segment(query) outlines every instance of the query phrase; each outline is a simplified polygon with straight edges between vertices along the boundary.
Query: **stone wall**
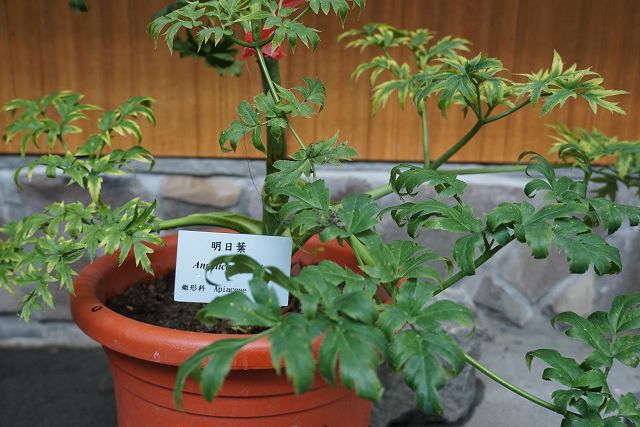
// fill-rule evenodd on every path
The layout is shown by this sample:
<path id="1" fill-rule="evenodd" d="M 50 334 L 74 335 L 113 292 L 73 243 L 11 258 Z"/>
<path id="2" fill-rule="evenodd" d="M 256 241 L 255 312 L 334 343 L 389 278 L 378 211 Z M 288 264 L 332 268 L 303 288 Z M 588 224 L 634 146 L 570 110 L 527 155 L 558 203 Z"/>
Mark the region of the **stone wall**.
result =
<path id="1" fill-rule="evenodd" d="M 569 274 L 567 263 L 561 254 L 554 252 L 546 260 L 534 260 L 526 246 L 516 242 L 481 267 L 476 276 L 467 278 L 457 286 L 480 308 L 498 313 L 517 325 L 523 325 L 535 317 L 548 316 L 561 311 L 572 310 L 582 313 L 607 306 L 615 293 L 640 291 L 640 273 L 636 255 L 640 249 L 636 230 L 627 226 L 610 238 L 620 247 L 624 268 L 621 275 L 598 277 L 591 271 L 582 275 Z M 117 205 L 135 196 L 158 201 L 158 216 L 165 218 L 212 210 L 230 210 L 256 217 L 261 215 L 260 192 L 265 171 L 260 161 L 192 159 L 160 159 L 152 173 L 141 169 L 131 176 L 106 179 L 103 188 L 104 199 Z M 0 156 L 0 224 L 40 211 L 45 206 L 61 198 L 66 201 L 87 200 L 86 194 L 75 186 L 68 187 L 63 179 L 50 179 L 37 172 L 31 182 L 24 182 L 24 190 L 19 190 L 12 183 L 13 169 L 24 162 L 18 156 Z M 522 189 L 527 177 L 519 173 L 462 177 L 468 184 L 464 199 L 476 208 L 475 214 L 480 215 L 503 201 L 517 201 L 525 198 Z M 333 197 L 338 198 L 352 191 L 363 191 L 387 183 L 390 165 L 380 163 L 353 163 L 341 168 L 323 168 L 319 172 L 331 188 Z M 448 254 L 454 241 L 453 237 L 441 232 L 423 231 L 417 240 L 443 254 Z M 35 315 L 37 320 L 49 321 L 69 319 L 67 296 L 59 291 L 56 295 L 57 310 Z M 386 239 L 408 239 L 407 234 L 386 217 L 377 228 Z M 20 295 L 10 295 L 0 290 L 0 315 L 13 316 Z M 623 202 L 637 203 L 637 195 L 626 192 L 620 195 Z M 381 199 L 381 204 L 387 206 L 401 201 L 396 195 Z"/>

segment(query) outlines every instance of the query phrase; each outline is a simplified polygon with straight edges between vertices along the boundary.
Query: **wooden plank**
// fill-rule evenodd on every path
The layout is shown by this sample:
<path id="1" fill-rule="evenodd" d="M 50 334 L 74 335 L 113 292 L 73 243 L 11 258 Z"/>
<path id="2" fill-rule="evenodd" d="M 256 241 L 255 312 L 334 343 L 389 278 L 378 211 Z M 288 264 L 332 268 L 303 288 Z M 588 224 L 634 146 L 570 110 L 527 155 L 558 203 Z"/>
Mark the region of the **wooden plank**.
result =
<path id="1" fill-rule="evenodd" d="M 147 95 L 156 99 L 157 127 L 144 126 L 146 144 L 157 156 L 186 156 L 203 157 L 222 156 L 216 137 L 236 116 L 235 108 L 242 99 L 250 99 L 259 89 L 259 73 L 253 58 L 247 60 L 241 77 L 220 77 L 202 62 L 169 55 L 163 42 L 156 51 L 144 30 L 152 13 L 166 4 L 166 0 L 114 0 L 90 3 L 92 10 L 87 15 L 69 12 L 65 2 L 38 0 L 16 4 L 15 0 L 0 0 L 0 54 L 4 65 L 0 70 L 0 104 L 14 97 L 30 98 L 61 89 L 73 89 L 87 94 L 87 101 L 113 108 L 131 95 Z M 442 35 L 450 34 L 467 38 L 474 42 L 471 54 L 481 53 L 501 58 L 506 67 L 516 72 L 530 72 L 549 66 L 554 49 L 561 53 L 567 64 L 590 65 L 604 77 L 608 87 L 640 92 L 640 8 L 637 0 L 403 0 L 372 0 L 358 21 L 355 13 L 348 21 L 347 28 L 380 21 L 407 28 L 427 27 Z M 319 77 L 328 85 L 327 108 L 314 120 L 295 120 L 296 127 L 307 142 L 330 137 L 339 129 L 341 139 L 349 141 L 367 160 L 419 160 L 421 155 L 419 118 L 410 105 L 403 110 L 392 99 L 386 109 L 372 117 L 367 78 L 355 83 L 349 77 L 354 68 L 372 54 L 344 50 L 344 44 L 335 41 L 342 28 L 334 15 L 328 17 L 307 16 L 310 24 L 320 29 L 323 41 L 315 55 L 301 47 L 281 61 L 283 78 L 287 86 L 298 84 L 302 76 Z M 566 109 L 540 119 L 535 109 L 529 108 L 507 120 L 493 124 L 482 130 L 475 141 L 459 153 L 453 160 L 465 162 L 513 162 L 525 148 L 545 153 L 550 145 L 548 125 L 559 119 L 573 126 L 592 127 L 629 139 L 640 139 L 640 121 L 633 118 L 640 113 L 640 95 L 619 98 L 628 116 L 617 116 L 604 112 L 594 116 L 586 105 L 570 101 Z M 434 103 L 429 103 L 430 138 L 433 158 L 443 152 L 473 125 L 472 118 L 463 119 L 455 107 L 445 119 L 441 117 Z M 232 157 L 260 157 L 247 140 Z M 17 148 L 2 146 L 0 153 L 13 153 Z M 0 126 L 6 126 L 9 117 L 1 115 Z"/>
<path id="2" fill-rule="evenodd" d="M 9 100 L 15 98 L 16 95 L 14 78 L 12 73 L 6 73 L 6 75 L 2 75 L 2 79 L 0 79 L 0 101 Z M 10 48 L 11 38 L 11 33 L 7 33 L 0 36 L 0 58 L 3 58 L 3 64 L 10 64 L 15 61 L 12 57 L 12 52 Z M 8 16 L 8 9 L 4 3 L 0 1 L 0 28 L 7 28 Z"/>

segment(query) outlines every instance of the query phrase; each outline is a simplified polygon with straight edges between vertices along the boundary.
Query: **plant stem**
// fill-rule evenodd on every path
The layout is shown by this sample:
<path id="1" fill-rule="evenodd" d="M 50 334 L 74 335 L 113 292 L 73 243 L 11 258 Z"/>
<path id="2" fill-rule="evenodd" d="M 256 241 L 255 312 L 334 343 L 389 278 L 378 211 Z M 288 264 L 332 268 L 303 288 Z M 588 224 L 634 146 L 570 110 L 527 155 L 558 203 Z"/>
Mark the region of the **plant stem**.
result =
<path id="1" fill-rule="evenodd" d="M 550 402 L 548 402 L 539 397 L 532 394 L 520 388 L 501 377 L 482 364 L 477 360 L 464 351 L 463 353 L 467 362 L 480 372 L 492 380 L 518 395 L 544 408 L 562 415 L 566 414 Z"/>
<path id="2" fill-rule="evenodd" d="M 267 139 L 266 150 L 266 173 L 269 174 L 275 172 L 276 170 L 273 165 L 277 160 L 287 159 L 287 148 L 286 144 L 285 133 L 281 132 L 279 138 L 275 138 L 267 126 L 266 139 Z M 279 84 L 281 80 L 280 75 L 280 70 L 278 61 L 272 58 L 264 58 L 264 67 L 260 66 L 262 84 L 264 92 L 267 93 L 270 91 L 270 86 L 269 82 Z"/>
<path id="3" fill-rule="evenodd" d="M 258 58 L 258 62 L 261 68 L 262 74 L 264 79 L 262 84 L 266 83 L 265 93 L 267 88 L 276 102 L 279 102 L 279 96 L 275 87 L 275 85 L 271 75 L 270 75 L 268 67 L 261 49 L 255 49 Z M 302 140 L 289 121 L 285 116 L 284 119 L 287 121 L 287 125 L 292 134 L 297 141 L 301 148 L 304 150 L 305 146 Z M 273 61 L 277 63 L 276 59 L 268 58 Z M 279 70 L 278 72 L 278 79 L 279 77 Z"/>
<path id="4" fill-rule="evenodd" d="M 496 121 L 509 115 L 517 111 L 530 103 L 530 99 L 524 101 L 516 106 L 502 113 L 494 115 L 495 116 L 485 118 L 484 122 L 488 124 L 489 123 Z"/>
<path id="5" fill-rule="evenodd" d="M 263 54 L 260 48 L 256 48 L 255 50 L 262 73 L 263 76 L 266 81 L 268 91 L 270 92 L 275 101 L 275 102 L 279 102 L 279 96 L 277 92 L 273 81 L 271 77 Z"/>
<path id="6" fill-rule="evenodd" d="M 203 214 L 194 214 L 183 217 L 161 221 L 155 231 L 174 229 L 179 227 L 203 225 L 224 227 L 229 228 L 242 233 L 251 234 L 260 234 L 262 230 L 262 225 L 260 221 L 242 215 L 225 212 L 214 212 Z"/>
<path id="7" fill-rule="evenodd" d="M 288 120 L 287 121 L 287 125 L 292 134 L 298 143 L 300 147 L 300 148 L 304 149 L 306 148 L 305 145 L 299 135 Z"/>
<path id="8" fill-rule="evenodd" d="M 527 165 L 505 165 L 503 166 L 492 166 L 476 168 L 472 168 L 452 169 L 443 170 L 440 172 L 444 174 L 459 175 L 470 175 L 490 173 L 498 173 L 521 172 L 526 170 Z M 567 164 L 561 163 L 559 164 L 553 164 L 552 167 L 556 169 L 568 168 L 572 168 L 574 166 L 571 164 Z"/>
<path id="9" fill-rule="evenodd" d="M 302 12 L 292 19 L 292 21 L 298 21 L 303 17 L 309 12 L 311 11 L 311 7 L 309 5 L 307 8 L 302 11 Z"/>
<path id="10" fill-rule="evenodd" d="M 348 239 L 350 245 L 356 256 L 360 265 L 374 265 L 375 263 L 371 255 L 366 247 L 360 242 L 356 236 L 351 235 Z"/>
<path id="11" fill-rule="evenodd" d="M 475 85 L 476 98 L 478 113 L 479 114 L 478 118 L 481 120 L 483 119 L 482 108 L 481 96 L 480 91 L 480 85 L 475 81 L 473 81 L 474 87 Z"/>
<path id="12" fill-rule="evenodd" d="M 280 84 L 280 71 L 278 61 L 272 58 L 265 58 L 260 48 L 255 49 L 258 58 L 259 68 L 261 72 L 263 91 L 270 94 L 277 103 L 279 98 L 274 84 Z M 278 138 L 273 136 L 269 127 L 266 128 L 266 174 L 268 175 L 277 171 L 274 165 L 276 161 L 286 159 L 287 157 L 287 149 L 285 132 L 281 132 Z M 263 223 L 263 233 L 267 235 L 276 235 L 280 226 L 278 215 L 268 208 L 269 201 L 264 193 L 262 196 L 263 204 L 262 225 Z M 278 196 L 277 205 L 286 202 L 286 197 Z"/>
<path id="13" fill-rule="evenodd" d="M 511 236 L 510 240 L 503 245 L 498 245 L 483 253 L 474 261 L 475 268 L 478 268 L 482 265 L 513 240 L 515 237 Z M 458 272 L 444 281 L 440 286 L 434 293 L 434 296 L 442 292 L 446 289 L 450 287 L 465 277 L 465 275 L 462 271 L 458 271 Z"/>
<path id="14" fill-rule="evenodd" d="M 249 48 L 255 49 L 263 47 L 268 44 L 273 40 L 274 34 L 265 39 L 258 42 L 246 42 L 232 35 L 226 35 L 226 37 L 234 43 L 244 47 Z"/>
<path id="15" fill-rule="evenodd" d="M 435 170 L 436 169 L 448 160 L 454 155 L 470 141 L 473 136 L 481 129 L 485 122 L 479 119 L 474 126 L 456 143 L 451 147 L 443 154 L 431 163 L 431 168 Z"/>
<path id="16" fill-rule="evenodd" d="M 427 117 L 426 102 L 423 106 L 421 113 L 422 132 L 423 154 L 423 160 L 424 168 L 428 170 L 430 161 L 429 158 L 429 152 L 428 129 L 428 124 Z"/>
<path id="17" fill-rule="evenodd" d="M 380 199 L 381 198 L 392 193 L 393 193 L 393 189 L 390 184 L 387 184 L 380 186 L 366 192 L 364 194 L 368 195 L 374 200 Z"/>

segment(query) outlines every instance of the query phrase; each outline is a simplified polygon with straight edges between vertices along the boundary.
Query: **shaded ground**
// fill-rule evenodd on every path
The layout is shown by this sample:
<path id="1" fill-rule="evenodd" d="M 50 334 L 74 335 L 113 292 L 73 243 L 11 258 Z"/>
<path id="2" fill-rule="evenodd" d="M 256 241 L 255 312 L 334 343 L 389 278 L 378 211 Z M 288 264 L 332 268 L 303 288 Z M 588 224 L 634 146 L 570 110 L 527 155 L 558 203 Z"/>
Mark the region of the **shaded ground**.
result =
<path id="1" fill-rule="evenodd" d="M 112 427 L 116 425 L 115 406 L 112 390 L 110 373 L 102 349 L 52 348 L 41 348 L 19 349 L 0 348 L 0 425 L 10 427 Z"/>

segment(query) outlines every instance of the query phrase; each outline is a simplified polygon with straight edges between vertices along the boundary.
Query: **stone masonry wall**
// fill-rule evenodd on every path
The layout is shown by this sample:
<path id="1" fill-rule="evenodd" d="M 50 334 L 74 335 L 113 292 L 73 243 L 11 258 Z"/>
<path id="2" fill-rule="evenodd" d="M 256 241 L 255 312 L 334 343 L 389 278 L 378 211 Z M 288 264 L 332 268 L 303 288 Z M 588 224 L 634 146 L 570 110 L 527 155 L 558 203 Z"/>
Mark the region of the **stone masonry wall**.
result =
<path id="1" fill-rule="evenodd" d="M 523 325 L 536 316 L 547 316 L 567 310 L 585 313 L 608 305 L 613 295 L 621 292 L 640 291 L 640 265 L 637 261 L 640 245 L 636 230 L 627 226 L 610 238 L 620 247 L 624 268 L 620 275 L 598 277 L 591 271 L 582 275 L 569 274 L 567 263 L 562 255 L 553 251 L 547 259 L 534 261 L 527 246 L 515 242 L 479 269 L 477 275 L 466 279 L 457 286 L 480 308 L 498 313 L 517 325 Z M 261 214 L 260 193 L 264 172 L 262 162 L 241 160 L 180 159 L 160 159 L 151 174 L 141 169 L 131 176 L 106 179 L 102 189 L 105 199 L 116 205 L 137 196 L 158 202 L 158 216 L 168 218 L 211 210 L 230 210 L 257 217 Z M 19 190 L 12 183 L 13 169 L 24 162 L 20 157 L 4 156 L 0 158 L 0 224 L 40 211 L 42 207 L 60 199 L 67 201 L 87 200 L 85 192 L 73 186 L 67 186 L 63 179 L 50 179 L 37 172 L 31 182 L 24 182 L 24 190 Z M 475 207 L 475 214 L 481 215 L 503 201 L 517 201 L 525 198 L 522 191 L 526 178 L 522 173 L 462 177 L 468 184 L 464 200 Z M 381 163 L 353 163 L 341 168 L 325 168 L 318 171 L 330 186 L 334 199 L 351 192 L 366 190 L 387 183 L 390 165 Z M 417 239 L 442 254 L 448 254 L 455 238 L 441 232 L 423 231 Z M 69 318 L 67 296 L 60 291 L 56 295 L 56 310 L 36 315 L 36 319 L 44 321 L 65 320 Z M 399 228 L 386 216 L 377 229 L 387 239 L 408 239 L 407 233 Z M 20 295 L 9 295 L 0 289 L 0 315 L 13 316 Z M 637 196 L 625 191 L 620 200 L 627 203 L 638 203 Z M 398 196 L 388 196 L 379 202 L 385 206 L 400 202 Z M 429 197 L 428 191 L 423 191 L 423 197 Z"/>

